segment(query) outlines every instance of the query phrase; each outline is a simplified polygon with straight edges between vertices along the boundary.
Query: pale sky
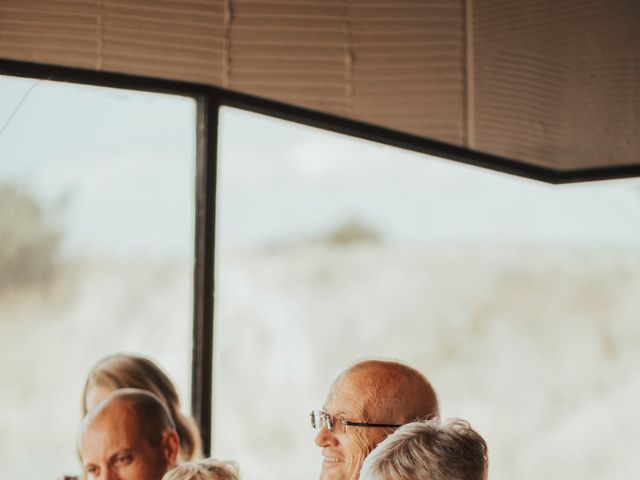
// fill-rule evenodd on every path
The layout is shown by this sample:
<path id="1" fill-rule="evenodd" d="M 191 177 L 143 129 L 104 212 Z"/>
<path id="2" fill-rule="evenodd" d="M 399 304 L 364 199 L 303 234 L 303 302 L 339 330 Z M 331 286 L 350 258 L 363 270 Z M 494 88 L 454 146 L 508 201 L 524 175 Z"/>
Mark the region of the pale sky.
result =
<path id="1" fill-rule="evenodd" d="M 31 92 L 16 115 L 0 137 L 0 181 L 17 182 L 48 204 L 66 203 L 58 220 L 65 229 L 65 250 L 71 253 L 96 253 L 115 252 L 132 255 L 191 257 L 193 249 L 193 205 L 195 142 L 195 102 L 189 98 L 41 81 Z M 0 77 L 0 129 L 34 80 Z"/>
<path id="2" fill-rule="evenodd" d="M 319 235 L 354 217 L 378 229 L 389 243 L 416 244 L 435 242 L 532 242 L 620 244 L 636 245 L 640 237 L 640 183 L 639 179 L 561 186 L 553 186 L 389 147 L 225 107 L 221 113 L 218 242 L 223 247 L 255 247 L 283 240 Z M 0 137 L 0 181 L 18 182 L 49 204 L 64 204 L 55 219 L 66 231 L 65 252 L 74 253 L 191 257 L 193 253 L 193 198 L 195 146 L 195 103 L 189 98 L 40 81 L 32 90 Z M 0 129 L 35 81 L 0 76 Z"/>
<path id="3" fill-rule="evenodd" d="M 359 218 L 378 228 L 389 242 L 414 243 L 464 241 L 499 241 L 618 243 L 637 245 L 640 235 L 640 183 L 638 179 L 556 186 L 452 162 L 232 109 L 224 108 L 221 120 L 221 159 L 220 218 L 223 240 L 233 244 L 256 244 L 293 235 L 302 237 L 322 232 L 349 218 Z"/>

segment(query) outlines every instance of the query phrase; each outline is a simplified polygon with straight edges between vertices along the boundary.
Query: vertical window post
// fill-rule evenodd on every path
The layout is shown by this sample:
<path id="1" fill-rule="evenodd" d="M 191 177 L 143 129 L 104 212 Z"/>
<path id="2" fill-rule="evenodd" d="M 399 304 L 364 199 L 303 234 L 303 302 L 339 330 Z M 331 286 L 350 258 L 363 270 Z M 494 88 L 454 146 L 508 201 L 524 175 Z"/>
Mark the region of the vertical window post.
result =
<path id="1" fill-rule="evenodd" d="M 217 153 L 218 121 L 219 103 L 213 95 L 209 94 L 198 97 L 197 132 L 196 191 L 196 223 L 194 285 L 194 318 L 192 374 L 192 413 L 201 430 L 204 454 L 209 456 L 211 449 L 211 441 L 213 350 L 214 273 Z"/>

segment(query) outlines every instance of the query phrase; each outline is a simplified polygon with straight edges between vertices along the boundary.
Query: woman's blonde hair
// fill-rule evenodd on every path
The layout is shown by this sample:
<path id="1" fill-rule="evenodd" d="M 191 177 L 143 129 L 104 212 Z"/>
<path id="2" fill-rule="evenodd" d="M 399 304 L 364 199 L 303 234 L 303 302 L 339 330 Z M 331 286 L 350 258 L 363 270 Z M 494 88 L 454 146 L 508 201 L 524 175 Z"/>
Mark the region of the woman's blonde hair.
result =
<path id="1" fill-rule="evenodd" d="M 90 389 L 99 386 L 115 390 L 123 388 L 136 388 L 152 392 L 165 404 L 175 424 L 180 441 L 180 459 L 187 461 L 202 457 L 201 439 L 199 430 L 193 419 L 181 414 L 179 398 L 175 387 L 166 374 L 156 365 L 152 361 L 145 358 L 131 355 L 118 354 L 104 358 L 95 365 L 89 373 L 83 391 L 82 411 L 86 416 L 87 410 L 87 396 Z"/>
<path id="2" fill-rule="evenodd" d="M 234 462 L 220 461 L 210 458 L 181 464 L 170 470 L 163 476 L 162 480 L 240 480 L 238 465 Z"/>
<path id="3" fill-rule="evenodd" d="M 413 422 L 400 427 L 396 432 L 390 435 L 373 450 L 365 461 L 359 477 L 363 480 L 485 480 L 488 466 L 487 445 L 483 439 L 466 421 L 455 419 L 441 424 L 439 418 L 422 422 Z"/>

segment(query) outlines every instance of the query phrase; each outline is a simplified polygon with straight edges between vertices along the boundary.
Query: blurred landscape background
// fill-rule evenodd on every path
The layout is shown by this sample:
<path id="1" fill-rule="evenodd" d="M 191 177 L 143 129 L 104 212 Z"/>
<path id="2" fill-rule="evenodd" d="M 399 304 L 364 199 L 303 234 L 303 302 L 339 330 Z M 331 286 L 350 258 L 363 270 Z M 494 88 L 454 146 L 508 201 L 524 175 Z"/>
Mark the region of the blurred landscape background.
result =
<path id="1" fill-rule="evenodd" d="M 318 477 L 321 459 L 308 418 L 309 410 L 321 407 L 333 378 L 351 363 L 366 357 L 395 358 L 413 365 L 429 377 L 439 393 L 443 415 L 466 418 L 490 443 L 490 479 L 636 479 L 640 396 L 640 299 L 640 183 L 636 180 L 555 187 L 384 147 L 227 108 L 221 116 L 216 279 L 213 449 L 215 456 L 239 461 L 244 478 L 295 480 Z M 84 377 L 93 363 L 109 353 L 126 352 L 147 355 L 161 365 L 177 384 L 186 410 L 189 406 L 193 271 L 194 107 L 191 100 L 87 88 L 39 84 L 0 139 L 0 457 L 6 478 L 52 478 L 80 471 L 74 449 Z M 54 132 L 41 139 L 46 156 L 27 135 L 42 118 L 42 107 L 54 123 L 76 132 L 79 140 Z M 19 99 L 33 82 L 7 79 L 0 92 L 13 92 Z M 9 102 L 1 99 L 0 120 L 8 117 Z M 91 110 L 104 112 L 93 124 L 85 119 Z"/>
<path id="2" fill-rule="evenodd" d="M 247 478 L 287 479 L 318 478 L 321 456 L 308 421 L 308 411 L 321 407 L 331 383 L 339 372 L 362 357 L 397 358 L 418 368 L 430 378 L 439 393 L 443 416 L 467 418 L 487 439 L 490 449 L 490 479 L 635 479 L 634 453 L 640 444 L 633 432 L 640 424 L 634 406 L 640 403 L 640 325 L 638 321 L 640 276 L 640 184 L 637 180 L 560 186 L 552 186 L 401 151 L 225 108 L 221 117 L 216 312 L 216 363 L 213 446 L 215 455 L 239 460 Z M 250 143 L 239 141 L 240 132 L 260 132 Z"/>
<path id="3" fill-rule="evenodd" d="M 195 107 L 193 99 L 0 76 L 0 458 L 2 478 L 52 479 L 81 472 L 76 451 L 76 432 L 81 419 L 81 393 L 86 375 L 94 363 L 105 356 L 119 352 L 143 354 L 159 362 L 176 383 L 186 409 L 190 404 L 191 332 L 193 291 L 193 262 Z"/>
<path id="4" fill-rule="evenodd" d="M 407 249 L 376 244 L 324 245 L 274 252 L 240 252 L 225 259 L 219 268 L 226 273 L 219 289 L 217 339 L 218 367 L 214 445 L 220 456 L 238 458 L 250 478 L 318 478 L 321 450 L 313 445 L 314 432 L 305 421 L 308 410 L 322 406 L 329 384 L 338 372 L 357 359 L 369 357 L 397 358 L 418 368 L 430 378 L 440 395 L 443 416 L 467 418 L 485 437 L 491 449 L 491 479 L 562 479 L 635 478 L 634 453 L 639 445 L 632 432 L 640 426 L 635 406 L 640 402 L 638 301 L 636 293 L 640 285 L 640 255 L 631 249 L 612 253 L 604 249 L 554 250 L 532 247 L 499 249 L 489 245 Z"/>

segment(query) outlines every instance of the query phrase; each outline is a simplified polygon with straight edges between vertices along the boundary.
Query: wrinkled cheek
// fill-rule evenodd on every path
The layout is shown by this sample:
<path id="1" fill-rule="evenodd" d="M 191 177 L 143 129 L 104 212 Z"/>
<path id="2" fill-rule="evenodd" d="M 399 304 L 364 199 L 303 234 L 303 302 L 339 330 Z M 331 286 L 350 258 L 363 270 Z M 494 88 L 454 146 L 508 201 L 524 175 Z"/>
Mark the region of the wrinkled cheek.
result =
<path id="1" fill-rule="evenodd" d="M 357 430 L 353 432 L 354 439 L 354 443 L 357 448 L 353 448 L 348 462 L 347 463 L 347 475 L 344 477 L 349 480 L 358 480 L 360 470 L 365 459 L 369 452 L 373 449 L 374 445 L 372 445 L 368 436 L 361 431 Z"/>

